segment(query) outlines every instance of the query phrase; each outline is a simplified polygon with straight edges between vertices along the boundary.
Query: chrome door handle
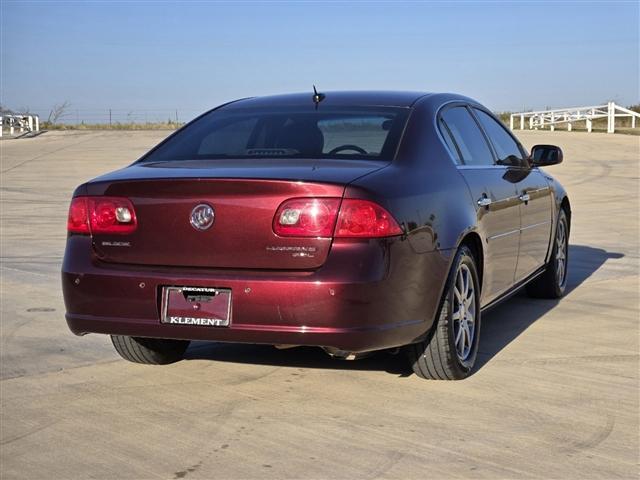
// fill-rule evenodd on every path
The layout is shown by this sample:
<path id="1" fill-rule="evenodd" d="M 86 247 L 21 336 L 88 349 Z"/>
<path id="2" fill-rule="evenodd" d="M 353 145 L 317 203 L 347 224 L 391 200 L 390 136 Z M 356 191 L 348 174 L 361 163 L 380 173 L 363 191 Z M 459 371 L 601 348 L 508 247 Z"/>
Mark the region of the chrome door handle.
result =
<path id="1" fill-rule="evenodd" d="M 530 199 L 530 195 L 528 193 L 524 193 L 519 196 L 519 199 L 523 202 L 528 202 Z"/>
<path id="2" fill-rule="evenodd" d="M 487 207 L 491 205 L 492 201 L 491 199 L 486 197 L 481 197 L 477 202 L 478 206 L 483 207 Z"/>

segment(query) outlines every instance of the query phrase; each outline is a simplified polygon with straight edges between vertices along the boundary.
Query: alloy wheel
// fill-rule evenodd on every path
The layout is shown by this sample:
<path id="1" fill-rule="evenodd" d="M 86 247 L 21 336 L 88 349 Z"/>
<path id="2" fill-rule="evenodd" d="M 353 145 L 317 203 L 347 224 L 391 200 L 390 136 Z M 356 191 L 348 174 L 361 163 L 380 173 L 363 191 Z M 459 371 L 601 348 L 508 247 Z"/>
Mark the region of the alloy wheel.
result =
<path id="1" fill-rule="evenodd" d="M 453 311 L 452 318 L 454 325 L 454 341 L 457 355 L 460 361 L 464 362 L 468 359 L 473 349 L 475 339 L 476 327 L 476 295 L 472 273 L 467 265 L 461 264 L 458 269 L 453 289 Z"/>
<path id="2" fill-rule="evenodd" d="M 556 279 L 558 286 L 562 287 L 564 285 L 566 274 L 567 246 L 566 222 L 563 217 L 558 224 L 556 238 L 556 255 L 555 259 L 556 265 Z"/>

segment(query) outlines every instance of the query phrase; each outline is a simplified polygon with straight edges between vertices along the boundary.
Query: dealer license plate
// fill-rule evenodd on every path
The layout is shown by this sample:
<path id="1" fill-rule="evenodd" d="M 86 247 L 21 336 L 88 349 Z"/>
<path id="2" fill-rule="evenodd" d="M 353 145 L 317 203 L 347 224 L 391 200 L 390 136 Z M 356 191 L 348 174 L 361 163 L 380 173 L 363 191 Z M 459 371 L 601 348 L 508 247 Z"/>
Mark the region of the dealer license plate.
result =
<path id="1" fill-rule="evenodd" d="M 163 287 L 161 322 L 166 324 L 200 326 L 222 327 L 230 325 L 231 309 L 231 289 L 204 287 Z"/>

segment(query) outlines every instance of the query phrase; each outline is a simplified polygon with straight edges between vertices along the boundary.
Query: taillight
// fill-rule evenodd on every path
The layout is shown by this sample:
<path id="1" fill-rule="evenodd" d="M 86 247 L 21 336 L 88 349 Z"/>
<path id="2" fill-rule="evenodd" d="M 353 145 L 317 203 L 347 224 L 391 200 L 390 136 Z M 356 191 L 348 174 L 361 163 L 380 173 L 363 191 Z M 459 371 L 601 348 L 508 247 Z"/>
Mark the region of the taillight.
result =
<path id="1" fill-rule="evenodd" d="M 137 225 L 137 221 L 133 207 L 130 201 L 126 198 L 114 197 L 88 197 L 90 228 L 92 234 L 128 234 L 134 232 Z"/>
<path id="2" fill-rule="evenodd" d="M 87 201 L 87 197 L 77 197 L 72 199 L 72 201 L 69 210 L 67 226 L 67 230 L 71 233 L 88 234 L 90 233 Z"/>
<path id="3" fill-rule="evenodd" d="M 273 227 L 275 234 L 282 236 L 307 237 L 331 237 L 334 230 L 338 209 L 340 202 L 340 198 L 298 198 L 285 201 L 278 209 L 274 218 Z"/>
<path id="4" fill-rule="evenodd" d="M 365 200 L 355 199 L 344 199 L 340 208 L 339 216 L 334 235 L 337 238 L 358 237 L 363 238 L 378 238 L 399 235 L 403 233 L 402 230 L 396 221 L 385 209 L 373 202 Z"/>
<path id="5" fill-rule="evenodd" d="M 117 197 L 77 197 L 72 200 L 69 212 L 68 223 L 68 229 L 69 233 L 94 234 L 129 234 L 136 230 L 137 220 L 132 203 L 127 198 Z"/>
<path id="6" fill-rule="evenodd" d="M 402 230 L 394 218 L 382 207 L 371 201 L 356 199 L 347 199 L 341 200 L 337 198 L 296 198 L 285 201 L 278 209 L 274 218 L 273 225 L 274 232 L 278 235 L 292 237 L 323 237 L 350 238 L 378 238 L 398 235 L 402 234 Z"/>

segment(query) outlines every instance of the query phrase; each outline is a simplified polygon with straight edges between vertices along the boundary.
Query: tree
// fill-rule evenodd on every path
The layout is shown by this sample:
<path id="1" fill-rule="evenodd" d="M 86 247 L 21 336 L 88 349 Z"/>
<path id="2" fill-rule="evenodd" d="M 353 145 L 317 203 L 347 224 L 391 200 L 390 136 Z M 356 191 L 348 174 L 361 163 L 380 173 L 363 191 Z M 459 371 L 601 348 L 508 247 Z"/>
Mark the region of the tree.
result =
<path id="1" fill-rule="evenodd" d="M 65 117 L 65 116 L 69 115 L 68 110 L 71 106 L 68 101 L 64 101 L 63 103 L 54 105 L 48 116 L 47 123 L 54 125 L 58 123 L 58 121 Z"/>

